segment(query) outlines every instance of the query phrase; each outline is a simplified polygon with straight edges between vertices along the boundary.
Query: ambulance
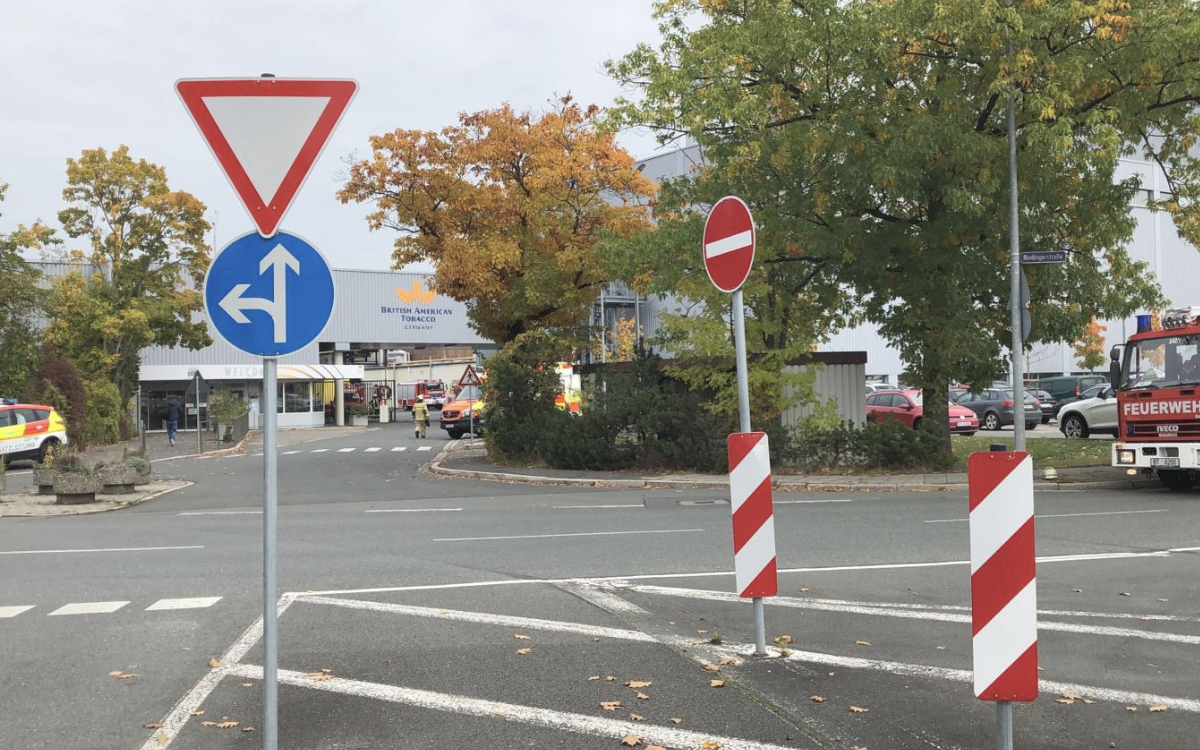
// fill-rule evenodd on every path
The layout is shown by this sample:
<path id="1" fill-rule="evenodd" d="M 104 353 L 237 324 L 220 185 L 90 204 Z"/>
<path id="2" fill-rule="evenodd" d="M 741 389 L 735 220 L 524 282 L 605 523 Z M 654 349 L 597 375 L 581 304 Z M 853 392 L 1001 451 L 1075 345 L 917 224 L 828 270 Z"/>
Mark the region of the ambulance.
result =
<path id="1" fill-rule="evenodd" d="M 44 405 L 20 404 L 15 398 L 0 399 L 0 458 L 6 463 L 16 460 L 33 459 L 40 462 L 45 460 L 47 452 L 58 446 L 67 444 L 68 440 L 64 421 L 52 406 Z"/>

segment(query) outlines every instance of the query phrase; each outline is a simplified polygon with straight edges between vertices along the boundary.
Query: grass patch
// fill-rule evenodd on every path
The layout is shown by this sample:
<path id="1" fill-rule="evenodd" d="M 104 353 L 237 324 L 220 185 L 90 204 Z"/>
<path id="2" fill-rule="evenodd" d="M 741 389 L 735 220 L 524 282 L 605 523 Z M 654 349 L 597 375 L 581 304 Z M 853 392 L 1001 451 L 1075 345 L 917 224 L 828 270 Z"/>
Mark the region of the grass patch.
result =
<path id="1" fill-rule="evenodd" d="M 1027 440 L 1027 450 L 1031 455 L 1035 468 L 1053 467 L 1058 468 L 1080 466 L 1108 466 L 1111 461 L 1111 439 L 1061 439 L 1032 437 Z M 997 435 L 953 436 L 955 470 L 965 472 L 969 455 L 974 452 L 987 451 L 992 443 L 1003 443 L 1011 450 L 1014 438 L 1010 435 Z"/>

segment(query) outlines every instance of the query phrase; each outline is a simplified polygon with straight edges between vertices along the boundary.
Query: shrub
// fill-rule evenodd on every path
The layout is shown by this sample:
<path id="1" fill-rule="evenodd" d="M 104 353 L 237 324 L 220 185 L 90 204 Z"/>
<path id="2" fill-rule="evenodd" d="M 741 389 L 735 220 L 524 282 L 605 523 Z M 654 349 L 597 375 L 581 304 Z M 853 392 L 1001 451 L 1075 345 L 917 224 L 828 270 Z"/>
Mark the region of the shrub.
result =
<path id="1" fill-rule="evenodd" d="M 348 411 L 351 416 L 358 417 L 365 417 L 370 415 L 370 408 L 364 403 L 358 402 L 360 403 L 355 403 L 348 407 Z"/>
<path id="2" fill-rule="evenodd" d="M 58 471 L 70 473 L 91 474 L 91 468 L 83 459 L 77 446 L 73 444 L 69 444 L 58 449 L 53 462 L 53 468 Z"/>
<path id="3" fill-rule="evenodd" d="M 87 380 L 83 385 L 88 410 L 82 422 L 82 441 L 88 445 L 103 445 L 118 442 L 121 437 L 121 425 L 123 416 L 122 401 L 119 390 L 115 384 L 107 381 Z"/>
<path id="4" fill-rule="evenodd" d="M 83 380 L 74 364 L 69 360 L 56 354 L 49 345 L 42 348 L 37 369 L 26 388 L 26 398 L 31 402 L 53 406 L 66 422 L 69 437 L 75 442 L 84 438 L 84 424 L 87 414 L 87 402 Z"/>
<path id="5" fill-rule="evenodd" d="M 886 420 L 858 427 L 848 423 L 825 427 L 806 421 L 793 435 L 781 434 L 771 436 L 774 459 L 783 465 L 805 472 L 851 472 L 867 470 L 912 471 L 947 468 L 947 460 L 938 449 L 938 437 L 926 430 L 914 430 L 895 420 Z"/>
<path id="6" fill-rule="evenodd" d="M 487 360 L 487 378 L 483 386 L 483 399 L 486 405 L 487 428 L 483 431 L 489 455 L 502 462 L 534 462 L 545 459 L 540 452 L 548 435 L 563 436 L 567 428 L 556 422 L 555 398 L 561 390 L 561 382 L 555 369 L 546 365 L 559 361 L 559 344 L 550 334 L 536 332 L 523 335 Z"/>

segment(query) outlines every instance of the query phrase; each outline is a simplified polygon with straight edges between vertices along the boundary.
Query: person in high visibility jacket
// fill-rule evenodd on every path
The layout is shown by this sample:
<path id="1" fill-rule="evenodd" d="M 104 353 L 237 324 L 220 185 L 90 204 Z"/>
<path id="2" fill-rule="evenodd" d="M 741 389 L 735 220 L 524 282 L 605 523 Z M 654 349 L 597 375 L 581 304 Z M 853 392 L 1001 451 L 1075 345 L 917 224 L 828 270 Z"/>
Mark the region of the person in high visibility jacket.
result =
<path id="1" fill-rule="evenodd" d="M 427 405 L 424 400 L 424 396 L 419 396 L 413 406 L 413 413 L 415 429 L 415 437 L 425 439 L 429 422 L 429 414 Z"/>

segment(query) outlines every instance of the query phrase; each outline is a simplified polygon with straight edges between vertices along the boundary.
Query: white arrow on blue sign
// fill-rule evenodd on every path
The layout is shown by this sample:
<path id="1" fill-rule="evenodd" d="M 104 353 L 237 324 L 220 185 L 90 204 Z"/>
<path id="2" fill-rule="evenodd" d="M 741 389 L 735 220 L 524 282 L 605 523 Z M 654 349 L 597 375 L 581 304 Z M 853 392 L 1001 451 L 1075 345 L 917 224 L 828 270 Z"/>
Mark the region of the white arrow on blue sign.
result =
<path id="1" fill-rule="evenodd" d="M 315 340 L 326 327 L 334 305 L 334 283 L 327 261 L 315 247 L 295 235 L 279 232 L 267 239 L 254 232 L 241 236 L 223 248 L 213 260 L 205 280 L 204 295 L 206 311 L 218 333 L 233 346 L 252 355 L 272 357 L 294 353 Z"/>

